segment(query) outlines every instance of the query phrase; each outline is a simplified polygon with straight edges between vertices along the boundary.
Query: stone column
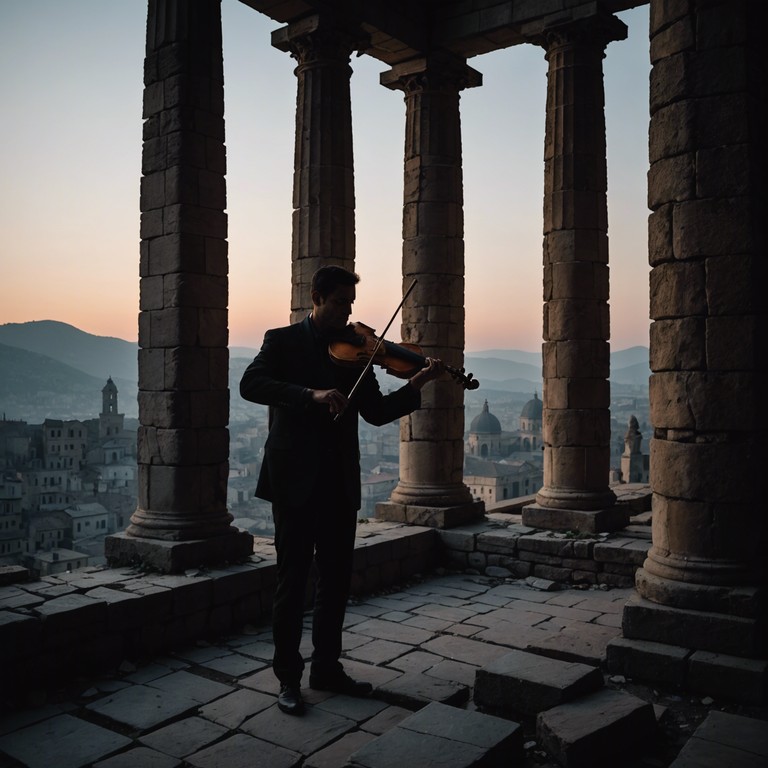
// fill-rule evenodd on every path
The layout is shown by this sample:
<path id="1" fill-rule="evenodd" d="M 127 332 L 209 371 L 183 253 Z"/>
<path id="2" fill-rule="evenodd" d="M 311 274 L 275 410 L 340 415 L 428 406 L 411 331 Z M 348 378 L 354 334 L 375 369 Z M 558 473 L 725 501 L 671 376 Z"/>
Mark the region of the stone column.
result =
<path id="1" fill-rule="evenodd" d="M 601 16 L 545 30 L 541 40 L 549 64 L 546 111 L 544 216 L 544 289 L 543 400 L 544 484 L 533 504 L 523 509 L 523 523 L 537 527 L 590 532 L 618 529 L 627 523 L 627 513 L 614 507 L 615 496 L 609 487 L 610 450 L 609 325 L 609 284 L 607 222 L 607 173 L 602 62 L 608 42 L 626 37 L 626 26 L 613 16 Z"/>
<path id="2" fill-rule="evenodd" d="M 405 91 L 406 119 L 402 273 L 404 292 L 416 278 L 417 283 L 402 310 L 401 339 L 419 345 L 427 356 L 438 357 L 458 369 L 462 369 L 464 349 L 464 264 L 462 168 L 459 94 L 462 89 L 481 85 L 481 75 L 463 61 L 445 56 L 431 56 L 400 64 L 380 77 L 384 86 Z M 463 387 L 447 376 L 422 390 L 422 408 L 400 421 L 400 480 L 388 503 L 377 505 L 376 517 L 444 527 L 483 515 L 483 502 L 474 502 L 463 480 L 464 426 Z"/>
<path id="3" fill-rule="evenodd" d="M 649 260 L 651 265 L 650 400 L 654 433 L 651 441 L 652 547 L 635 580 L 641 597 L 628 605 L 624 614 L 624 637 L 729 654 L 767 658 L 765 585 L 768 530 L 762 484 L 766 441 L 765 360 L 760 350 L 766 331 L 763 281 L 758 277 L 766 255 L 766 67 L 760 3 L 716 1 L 684 4 L 651 2 L 651 56 L 653 66 L 650 83 Z"/>
<path id="4" fill-rule="evenodd" d="M 273 46 L 290 53 L 296 60 L 297 94 L 293 197 L 291 323 L 301 321 L 312 308 L 310 293 L 311 278 L 316 269 L 326 264 L 335 264 L 354 271 L 355 257 L 355 212 L 353 146 L 350 90 L 351 67 L 349 63 L 351 53 L 366 44 L 367 38 L 358 30 L 346 30 L 320 16 L 312 16 L 273 32 Z"/>
<path id="5" fill-rule="evenodd" d="M 149 0 L 148 11 L 144 101 L 144 140 L 142 164 L 139 347 L 138 505 L 126 533 L 106 539 L 106 556 L 113 565 L 139 561 L 163 571 L 178 571 L 189 567 L 248 557 L 252 552 L 252 537 L 232 527 L 227 505 L 229 392 L 228 388 L 227 265 L 223 79 L 220 0 Z"/>

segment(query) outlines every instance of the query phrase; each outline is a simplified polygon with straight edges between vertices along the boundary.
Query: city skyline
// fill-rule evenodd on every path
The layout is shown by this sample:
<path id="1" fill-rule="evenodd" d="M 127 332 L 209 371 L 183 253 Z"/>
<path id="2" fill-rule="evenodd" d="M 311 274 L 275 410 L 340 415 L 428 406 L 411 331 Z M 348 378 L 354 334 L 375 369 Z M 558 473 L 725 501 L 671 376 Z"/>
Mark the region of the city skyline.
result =
<path id="1" fill-rule="evenodd" d="M 6 179 L 1 188 L 0 222 L 4 232 L 0 323 L 55 319 L 93 334 L 137 340 L 141 108 L 146 5 L 143 1 L 113 4 L 90 0 L 30 0 L 23 4 L 0 4 L 0 54 L 7 73 L 0 92 L 13 117 L 0 127 Z M 464 175 L 466 272 L 466 350 L 497 348 L 538 350 L 542 340 L 542 225 L 544 110 L 547 65 L 541 48 L 525 45 L 471 59 L 468 63 L 483 74 L 483 86 L 461 92 Z M 293 59 L 270 46 L 270 33 L 281 26 L 235 0 L 222 0 L 230 269 L 230 345 L 259 347 L 264 329 L 289 322 L 291 205 L 296 84 Z M 605 60 L 612 350 L 648 344 L 648 284 L 646 195 L 648 100 L 648 8 L 640 7 L 618 15 L 629 27 L 629 39 L 609 44 Z M 362 276 L 353 318 L 383 330 L 401 297 L 402 161 L 405 113 L 402 95 L 379 86 L 383 64 L 365 56 L 353 57 L 352 96 L 356 186 L 356 269 Z"/>

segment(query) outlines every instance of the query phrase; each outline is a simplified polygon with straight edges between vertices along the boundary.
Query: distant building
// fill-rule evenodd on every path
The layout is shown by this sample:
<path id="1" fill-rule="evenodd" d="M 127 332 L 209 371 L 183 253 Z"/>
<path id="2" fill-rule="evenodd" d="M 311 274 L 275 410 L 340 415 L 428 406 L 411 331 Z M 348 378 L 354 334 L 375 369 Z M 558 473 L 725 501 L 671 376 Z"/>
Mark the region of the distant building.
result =
<path id="1" fill-rule="evenodd" d="M 513 431 L 503 431 L 499 420 L 490 410 L 486 399 L 480 413 L 471 422 L 465 448 L 464 481 L 475 499 L 482 500 L 489 504 L 513 498 L 530 495 L 538 491 L 543 483 L 543 463 L 541 454 L 542 438 L 542 403 L 535 392 L 533 399 L 525 403 L 520 414 L 520 429 Z"/>
<path id="2" fill-rule="evenodd" d="M 39 577 L 54 574 L 67 572 L 87 567 L 89 563 L 89 558 L 86 554 L 63 548 L 59 548 L 44 552 L 39 552 L 30 558 L 30 568 Z"/>
<path id="3" fill-rule="evenodd" d="M 99 437 L 103 439 L 118 435 L 123 432 L 124 426 L 124 414 L 118 413 L 118 389 L 110 376 L 102 390 L 102 410 L 99 416 Z"/>
<path id="4" fill-rule="evenodd" d="M 4 417 L 0 421 L 0 469 L 12 469 L 21 467 L 34 456 L 28 424 L 24 421 L 8 420 Z"/>
<path id="5" fill-rule="evenodd" d="M 519 418 L 520 428 L 513 431 L 502 431 L 500 421 L 490 411 L 486 399 L 481 413 L 471 421 L 465 449 L 467 454 L 480 458 L 499 458 L 521 453 L 539 453 L 542 445 L 542 421 L 543 405 L 536 392 L 533 398 L 525 403 Z"/>
<path id="6" fill-rule="evenodd" d="M 490 504 L 536 493 L 543 485 L 543 470 L 530 462 L 523 460 L 511 460 L 491 461 L 467 455 L 464 462 L 464 481 L 474 498 Z"/>
<path id="7" fill-rule="evenodd" d="M 20 563 L 20 557 L 27 552 L 27 537 L 24 525 L 22 511 L 22 482 L 15 474 L 7 473 L 0 476 L 0 565 L 14 565 Z"/>
<path id="8" fill-rule="evenodd" d="M 27 511 L 34 512 L 49 508 L 61 508 L 72 502 L 76 496 L 82 489 L 79 470 L 75 470 L 62 468 L 50 469 L 37 466 L 32 466 L 21 471 L 23 490 L 23 508 Z"/>
<path id="9" fill-rule="evenodd" d="M 102 538 L 109 532 L 109 514 L 106 508 L 98 503 L 80 503 L 67 507 L 64 511 L 71 521 L 73 546 L 77 548 L 81 541 L 97 537 Z"/>
<path id="10" fill-rule="evenodd" d="M 55 548 L 71 546 L 72 538 L 72 519 L 62 511 L 35 512 L 31 515 L 28 524 L 28 551 L 32 556 L 37 552 L 50 551 Z"/>
<path id="11" fill-rule="evenodd" d="M 633 414 L 628 421 L 628 427 L 624 437 L 624 451 L 621 457 L 621 483 L 649 483 L 649 455 L 643 454 L 641 449 L 642 439 L 637 418 Z"/>

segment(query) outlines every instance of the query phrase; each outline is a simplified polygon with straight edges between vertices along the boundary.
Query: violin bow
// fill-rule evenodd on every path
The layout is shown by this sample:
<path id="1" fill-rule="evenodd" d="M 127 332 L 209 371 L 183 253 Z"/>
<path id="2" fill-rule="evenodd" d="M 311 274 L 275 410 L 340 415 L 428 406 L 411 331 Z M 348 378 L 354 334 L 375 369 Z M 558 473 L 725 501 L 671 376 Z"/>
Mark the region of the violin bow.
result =
<path id="1" fill-rule="evenodd" d="M 366 365 L 349 393 L 347 397 L 349 403 L 373 363 L 374 359 L 385 339 L 386 334 L 398 313 L 409 295 L 417 283 L 417 279 L 414 278 L 412 283 L 406 291 L 381 335 L 378 340 L 373 352 L 370 356 Z M 343 410 L 338 412 L 333 419 L 334 423 L 341 417 L 346 410 L 346 405 Z"/>

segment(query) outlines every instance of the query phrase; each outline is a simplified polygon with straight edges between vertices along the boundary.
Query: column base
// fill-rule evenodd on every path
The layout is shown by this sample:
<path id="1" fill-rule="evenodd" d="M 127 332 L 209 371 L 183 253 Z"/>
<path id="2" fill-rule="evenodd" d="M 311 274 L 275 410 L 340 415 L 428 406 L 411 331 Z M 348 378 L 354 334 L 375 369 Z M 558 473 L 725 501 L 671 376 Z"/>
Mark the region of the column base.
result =
<path id="1" fill-rule="evenodd" d="M 766 657 L 766 643 L 765 632 L 758 617 L 745 617 L 700 610 L 693 610 L 658 604 L 645 599 L 638 594 L 633 594 L 624 606 L 622 621 L 623 637 L 630 640 L 647 641 L 699 651 L 706 651 L 740 657 L 757 659 Z"/>
<path id="2" fill-rule="evenodd" d="M 712 612 L 744 617 L 758 617 L 767 598 L 763 590 L 754 586 L 715 585 L 689 582 L 665 578 L 656 574 L 648 567 L 654 564 L 647 558 L 645 564 L 635 572 L 635 584 L 640 595 L 649 600 L 669 607 Z"/>
<path id="3" fill-rule="evenodd" d="M 182 572 L 188 569 L 204 566 L 212 566 L 244 560 L 253 554 L 253 535 L 233 528 L 232 533 L 207 539 L 180 541 L 172 541 L 131 536 L 126 533 L 118 533 L 105 538 L 105 556 L 110 567 L 131 566 L 140 565 L 145 568 L 169 574 Z"/>
<path id="4" fill-rule="evenodd" d="M 465 504 L 443 507 L 437 506 L 423 506 L 393 502 L 383 502 L 376 504 L 374 518 L 378 520 L 405 523 L 411 525 L 418 525 L 442 529 L 450 528 L 475 522 L 484 518 L 485 506 L 483 501 L 475 501 Z"/>
<path id="5" fill-rule="evenodd" d="M 563 531 L 577 531 L 581 533 L 589 533 L 612 532 L 626 527 L 629 523 L 629 513 L 624 504 L 596 510 L 562 509 L 546 507 L 535 503 L 522 508 L 522 523 L 527 526 L 544 529 Z"/>

